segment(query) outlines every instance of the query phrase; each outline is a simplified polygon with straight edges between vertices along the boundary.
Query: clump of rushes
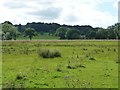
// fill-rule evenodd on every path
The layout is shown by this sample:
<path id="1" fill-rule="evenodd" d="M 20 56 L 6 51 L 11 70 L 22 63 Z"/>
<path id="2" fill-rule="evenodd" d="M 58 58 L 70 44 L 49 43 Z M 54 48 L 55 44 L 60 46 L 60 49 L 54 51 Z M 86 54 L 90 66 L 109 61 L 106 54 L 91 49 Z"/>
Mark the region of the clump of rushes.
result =
<path id="1" fill-rule="evenodd" d="M 38 54 L 39 57 L 46 58 L 50 58 L 61 57 L 61 53 L 57 50 L 52 51 L 48 49 L 44 49 L 42 50 L 38 50 L 37 54 Z"/>

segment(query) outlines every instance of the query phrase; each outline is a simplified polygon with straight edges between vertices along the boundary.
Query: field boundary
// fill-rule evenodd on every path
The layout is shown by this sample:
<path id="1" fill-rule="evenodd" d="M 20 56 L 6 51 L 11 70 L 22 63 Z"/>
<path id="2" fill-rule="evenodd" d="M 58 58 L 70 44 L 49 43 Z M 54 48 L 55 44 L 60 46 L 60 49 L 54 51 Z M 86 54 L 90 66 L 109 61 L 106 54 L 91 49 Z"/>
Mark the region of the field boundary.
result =
<path id="1" fill-rule="evenodd" d="M 70 42 L 83 41 L 120 41 L 120 40 L 116 39 L 106 39 L 102 40 L 104 39 L 98 39 L 100 40 L 95 39 L 91 40 L 92 39 L 85 39 L 87 40 L 83 39 L 81 40 L 4 40 L 1 42 L 37 42 L 35 41 L 40 42 Z"/>

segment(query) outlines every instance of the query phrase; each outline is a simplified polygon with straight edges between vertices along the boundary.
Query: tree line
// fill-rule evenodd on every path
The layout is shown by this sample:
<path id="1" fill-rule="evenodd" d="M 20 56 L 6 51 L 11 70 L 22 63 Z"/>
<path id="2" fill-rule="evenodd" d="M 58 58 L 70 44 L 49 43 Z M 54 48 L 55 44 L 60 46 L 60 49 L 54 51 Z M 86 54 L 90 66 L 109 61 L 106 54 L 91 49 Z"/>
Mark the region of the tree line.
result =
<path id="1" fill-rule="evenodd" d="M 17 25 L 13 25 L 11 22 L 7 21 L 3 22 L 5 23 L 1 23 L 2 25 L 2 31 L 0 32 L 1 36 L 1 39 L 4 40 L 10 40 L 14 39 L 15 40 L 20 36 L 27 37 L 31 40 L 33 37 L 34 36 L 38 35 L 39 34 L 49 33 L 49 35 L 53 36 L 57 36 L 61 39 L 120 39 L 120 27 L 119 29 L 120 23 L 117 23 L 111 26 L 108 26 L 105 30 L 105 28 L 98 27 L 94 28 L 92 26 L 88 25 L 81 26 L 77 25 L 72 26 L 68 25 L 62 25 L 55 23 L 44 23 L 40 22 L 36 23 L 37 22 L 28 23 L 25 25 L 20 25 L 22 24 Z"/>

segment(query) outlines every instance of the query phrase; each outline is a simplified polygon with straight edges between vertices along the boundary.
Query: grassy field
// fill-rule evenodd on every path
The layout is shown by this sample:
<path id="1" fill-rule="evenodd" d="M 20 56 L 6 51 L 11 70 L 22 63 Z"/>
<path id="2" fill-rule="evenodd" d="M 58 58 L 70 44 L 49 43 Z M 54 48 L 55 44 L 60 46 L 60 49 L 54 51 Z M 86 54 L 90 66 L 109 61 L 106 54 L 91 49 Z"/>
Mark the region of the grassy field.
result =
<path id="1" fill-rule="evenodd" d="M 2 47 L 3 51 L 2 52 L 3 54 L 2 65 L 3 73 L 2 71 L 3 78 L 2 76 L 3 84 L 3 88 L 118 88 L 118 42 L 116 41 L 4 41 Z M 60 52 L 61 53 L 61 57 L 51 58 L 43 58 L 38 55 L 38 51 L 41 49 L 48 49 L 53 51 L 56 50 Z"/>

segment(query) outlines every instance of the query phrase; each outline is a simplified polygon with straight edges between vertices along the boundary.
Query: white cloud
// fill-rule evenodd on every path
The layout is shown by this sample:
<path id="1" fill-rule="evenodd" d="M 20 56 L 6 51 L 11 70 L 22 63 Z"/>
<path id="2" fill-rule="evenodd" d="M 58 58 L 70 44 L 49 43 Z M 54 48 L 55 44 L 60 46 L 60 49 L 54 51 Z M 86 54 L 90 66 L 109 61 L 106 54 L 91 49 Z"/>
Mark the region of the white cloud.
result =
<path id="1" fill-rule="evenodd" d="M 2 12 L 0 15 L 0 22 L 3 22 L 7 20 L 11 21 L 13 23 L 20 23 L 25 24 L 28 22 L 54 22 L 62 24 L 67 24 L 74 25 L 78 24 L 79 25 L 91 25 L 94 27 L 98 27 L 96 26 L 102 27 L 106 27 L 115 23 L 117 23 L 117 16 L 114 16 L 112 15 L 108 12 L 104 12 L 97 10 L 97 6 L 102 3 L 107 2 L 111 2 L 115 8 L 117 8 L 117 4 L 118 0 L 74 0 L 63 0 L 65 1 L 57 0 L 23 0 L 25 1 L 19 0 L 9 0 L 9 2 L 6 0 L 1 0 L 0 3 L 0 11 Z M 38 19 L 39 16 L 34 15 L 35 13 L 35 11 L 43 11 L 48 8 L 52 8 L 51 7 L 57 8 L 61 8 L 62 9 L 61 13 L 55 12 L 54 11 L 54 15 L 60 16 L 55 19 L 48 20 L 38 12 L 41 18 Z M 48 17 L 53 13 L 49 14 L 46 12 L 48 14 L 45 14 L 47 18 Z M 28 13 L 30 12 L 34 13 L 30 15 L 26 14 Z M 19 4 L 19 6 L 16 5 Z M 24 5 L 23 3 L 24 1 Z"/>
<path id="2" fill-rule="evenodd" d="M 95 27 L 99 26 L 100 27 L 105 27 L 106 29 L 106 27 L 115 23 L 117 23 L 117 15 L 116 17 L 112 16 L 109 12 L 106 12 L 98 11 L 96 7 L 97 7 L 98 3 L 99 4 L 103 2 L 93 2 L 97 0 L 92 0 L 92 2 L 90 2 L 87 0 L 85 2 L 81 2 L 80 4 L 80 0 L 76 3 L 74 2 L 70 3 L 66 4 L 68 5 L 64 5 L 64 3 L 61 3 L 60 2 L 59 6 L 61 5 L 64 9 L 63 14 L 59 20 L 56 22 L 62 23 L 60 24 L 66 23 L 71 25 L 75 24 L 82 25 L 87 25 L 85 24 L 89 25 L 88 24 L 93 26 Z M 66 21 L 66 17 L 68 20 L 69 15 L 71 15 L 71 13 L 73 17 L 74 16 L 73 18 L 77 19 L 72 21 L 72 19 L 70 19 L 70 22 Z M 71 7 L 73 8 L 70 8 Z"/>
<path id="3" fill-rule="evenodd" d="M 118 9 L 118 2 L 114 2 L 113 5 L 114 8 Z"/>

